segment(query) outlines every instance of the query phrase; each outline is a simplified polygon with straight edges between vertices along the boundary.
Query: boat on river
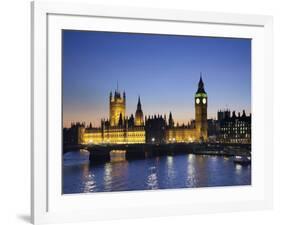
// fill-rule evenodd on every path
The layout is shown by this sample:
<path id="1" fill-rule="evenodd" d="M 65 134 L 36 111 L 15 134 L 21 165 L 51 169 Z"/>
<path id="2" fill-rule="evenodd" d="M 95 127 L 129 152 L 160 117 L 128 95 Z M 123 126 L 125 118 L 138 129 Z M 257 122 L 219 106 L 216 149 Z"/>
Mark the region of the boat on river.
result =
<path id="1" fill-rule="evenodd" d="M 233 162 L 237 164 L 246 165 L 251 164 L 251 157 L 249 156 L 234 156 L 233 158 Z"/>

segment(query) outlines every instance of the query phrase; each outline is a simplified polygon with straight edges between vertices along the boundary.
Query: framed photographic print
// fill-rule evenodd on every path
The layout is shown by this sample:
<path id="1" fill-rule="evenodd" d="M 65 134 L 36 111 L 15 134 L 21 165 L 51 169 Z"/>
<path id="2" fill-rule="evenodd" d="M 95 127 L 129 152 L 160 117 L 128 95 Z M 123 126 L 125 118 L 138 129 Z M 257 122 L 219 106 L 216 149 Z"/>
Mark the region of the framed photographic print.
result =
<path id="1" fill-rule="evenodd" d="M 32 219 L 35 224 L 43 223 L 158 216 L 165 215 L 181 215 L 189 213 L 218 212 L 272 208 L 272 175 L 273 121 L 271 116 L 273 112 L 272 35 L 272 18 L 268 16 L 242 15 L 174 10 L 115 7 L 83 4 L 32 2 L 33 41 L 32 56 L 32 136 Z"/>

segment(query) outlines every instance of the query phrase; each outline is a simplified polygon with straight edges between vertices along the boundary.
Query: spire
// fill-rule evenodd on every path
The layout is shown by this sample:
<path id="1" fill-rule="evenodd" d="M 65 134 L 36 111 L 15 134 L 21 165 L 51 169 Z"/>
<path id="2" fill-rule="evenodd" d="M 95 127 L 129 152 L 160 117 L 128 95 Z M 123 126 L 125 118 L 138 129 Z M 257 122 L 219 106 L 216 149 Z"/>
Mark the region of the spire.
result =
<path id="1" fill-rule="evenodd" d="M 119 87 L 118 80 L 117 81 L 117 88 L 114 93 L 114 99 L 116 100 L 117 99 L 121 99 L 121 95 L 119 91 Z"/>
<path id="2" fill-rule="evenodd" d="M 141 110 L 141 105 L 140 96 L 138 96 L 138 99 L 137 110 Z"/>
<path id="3" fill-rule="evenodd" d="M 196 93 L 206 93 L 204 89 L 204 83 L 202 78 L 202 74 L 200 71 L 200 79 L 198 85 L 198 89 Z"/>
<path id="4" fill-rule="evenodd" d="M 174 121 L 172 117 L 172 113 L 170 111 L 169 115 L 169 119 L 168 124 L 169 122 L 169 127 L 174 127 Z"/>
<path id="5" fill-rule="evenodd" d="M 123 101 L 126 102 L 126 94 L 124 89 L 123 94 Z"/>
<path id="6" fill-rule="evenodd" d="M 141 107 L 140 95 L 139 97 L 138 95 L 138 100 L 137 109 L 135 115 L 135 124 L 136 126 L 140 126 L 144 125 L 143 114 Z"/>
<path id="7" fill-rule="evenodd" d="M 169 116 L 169 120 L 172 119 L 172 114 L 170 110 Z"/>

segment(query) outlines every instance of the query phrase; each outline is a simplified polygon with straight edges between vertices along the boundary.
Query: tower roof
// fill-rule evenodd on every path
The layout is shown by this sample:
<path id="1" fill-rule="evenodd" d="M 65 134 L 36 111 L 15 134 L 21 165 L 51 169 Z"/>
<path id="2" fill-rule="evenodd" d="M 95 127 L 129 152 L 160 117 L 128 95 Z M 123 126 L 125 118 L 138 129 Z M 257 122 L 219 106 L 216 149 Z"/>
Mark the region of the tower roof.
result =
<path id="1" fill-rule="evenodd" d="M 204 89 L 204 83 L 202 78 L 202 74 L 200 72 L 200 79 L 198 84 L 198 88 L 196 94 L 201 93 L 205 93 L 206 94 L 205 90 Z"/>
<path id="2" fill-rule="evenodd" d="M 115 91 L 114 96 L 115 99 L 121 99 L 121 96 L 119 91 Z"/>
<path id="3" fill-rule="evenodd" d="M 173 120 L 172 114 L 170 110 L 169 116 L 169 120 Z"/>
<path id="4" fill-rule="evenodd" d="M 139 126 L 142 125 L 143 125 L 143 113 L 141 108 L 141 104 L 140 97 L 139 95 L 138 100 L 137 109 L 135 115 L 135 125 Z"/>
<path id="5" fill-rule="evenodd" d="M 137 110 L 141 110 L 141 105 L 140 96 L 138 96 L 138 99 Z"/>
<path id="6" fill-rule="evenodd" d="M 142 114 L 142 109 L 140 97 L 139 95 L 138 100 L 136 113 L 141 112 Z"/>
<path id="7" fill-rule="evenodd" d="M 114 99 L 121 99 L 121 92 L 119 90 L 119 85 L 117 80 L 117 87 L 114 92 Z M 124 90 L 123 92 L 123 99 L 127 98 L 126 97 L 126 94 Z M 112 98 L 112 92 L 110 92 L 110 98 Z"/>

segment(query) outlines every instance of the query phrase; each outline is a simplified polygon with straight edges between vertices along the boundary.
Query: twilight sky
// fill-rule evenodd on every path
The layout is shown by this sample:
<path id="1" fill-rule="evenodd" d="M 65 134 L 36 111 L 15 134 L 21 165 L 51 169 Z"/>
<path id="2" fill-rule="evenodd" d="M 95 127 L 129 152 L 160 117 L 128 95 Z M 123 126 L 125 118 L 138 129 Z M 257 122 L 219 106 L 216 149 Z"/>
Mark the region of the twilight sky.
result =
<path id="1" fill-rule="evenodd" d="M 65 30 L 63 36 L 63 123 L 66 128 L 73 122 L 83 121 L 87 123 L 92 122 L 94 126 L 99 126 L 101 118 L 109 118 L 109 92 L 115 90 L 118 82 L 120 91 L 126 90 L 127 104 L 126 115 L 135 114 L 138 96 L 140 95 L 144 115 L 161 114 L 172 112 L 175 122 L 186 123 L 191 119 L 195 119 L 194 110 L 194 98 L 201 71 L 208 98 L 208 118 L 216 118 L 217 110 L 227 108 L 238 111 L 245 109 L 247 114 L 251 112 L 251 39 L 217 38 L 165 35 L 137 34 L 105 32 L 79 31 Z"/>

